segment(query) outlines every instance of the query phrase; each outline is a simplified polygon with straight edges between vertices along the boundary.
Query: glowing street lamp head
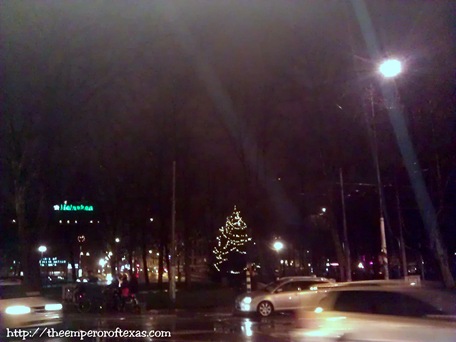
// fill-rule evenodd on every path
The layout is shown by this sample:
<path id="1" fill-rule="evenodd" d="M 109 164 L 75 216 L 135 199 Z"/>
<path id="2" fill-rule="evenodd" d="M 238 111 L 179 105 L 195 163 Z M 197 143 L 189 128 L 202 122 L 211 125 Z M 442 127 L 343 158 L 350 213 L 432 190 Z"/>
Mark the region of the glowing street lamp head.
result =
<path id="1" fill-rule="evenodd" d="M 378 71 L 386 78 L 393 78 L 400 74 L 402 71 L 402 64 L 399 60 L 395 59 L 390 59 L 383 61 L 380 65 Z"/>
<path id="2" fill-rule="evenodd" d="M 47 251 L 47 247 L 45 246 L 39 246 L 38 251 L 42 253 L 46 252 Z"/>
<path id="3" fill-rule="evenodd" d="M 273 248 L 278 252 L 284 248 L 284 244 L 280 241 L 275 241 L 273 245 Z"/>
<path id="4" fill-rule="evenodd" d="M 120 242 L 120 239 L 119 238 L 115 238 L 115 242 L 118 243 Z"/>

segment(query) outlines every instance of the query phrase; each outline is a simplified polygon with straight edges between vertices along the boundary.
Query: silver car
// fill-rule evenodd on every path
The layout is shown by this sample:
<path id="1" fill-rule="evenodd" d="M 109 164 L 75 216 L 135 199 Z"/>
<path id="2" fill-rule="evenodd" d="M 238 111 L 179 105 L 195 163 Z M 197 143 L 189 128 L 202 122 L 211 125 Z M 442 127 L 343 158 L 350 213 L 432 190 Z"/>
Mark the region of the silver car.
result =
<path id="1" fill-rule="evenodd" d="M 19 284 L 8 284 L 2 283 L 0 286 L 0 327 L 3 335 L 6 328 L 25 328 L 54 325 L 62 323 L 62 304 L 57 301 L 42 297 L 39 292 L 27 292 L 23 286 Z M 0 335 L 1 340 L 4 336 Z"/>
<path id="2" fill-rule="evenodd" d="M 236 298 L 235 305 L 236 311 L 244 313 L 257 313 L 263 317 L 269 316 L 275 311 L 282 311 L 300 309 L 313 308 L 319 301 L 323 295 L 319 294 L 315 289 L 315 285 L 327 283 L 331 283 L 331 280 L 324 278 L 296 276 L 298 277 L 285 277 L 269 284 L 264 288 L 260 290 L 248 293 L 244 293 Z"/>
<path id="3" fill-rule="evenodd" d="M 299 312 L 297 325 L 302 327 L 291 332 L 290 336 L 293 341 L 319 342 L 334 341 L 380 341 L 423 342 L 433 341 L 446 342 L 456 342 L 456 294 L 449 291 L 439 290 L 427 287 L 405 286 L 401 287 L 397 286 L 369 286 L 332 288 L 312 312 Z"/>

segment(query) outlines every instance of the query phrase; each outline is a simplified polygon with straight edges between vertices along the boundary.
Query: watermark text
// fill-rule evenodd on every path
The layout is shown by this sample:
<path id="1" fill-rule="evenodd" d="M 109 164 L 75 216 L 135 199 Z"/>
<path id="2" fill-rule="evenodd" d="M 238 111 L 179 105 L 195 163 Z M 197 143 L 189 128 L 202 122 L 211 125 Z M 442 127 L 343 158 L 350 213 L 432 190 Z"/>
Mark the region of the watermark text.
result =
<path id="1" fill-rule="evenodd" d="M 49 338 L 74 338 L 82 341 L 88 338 L 164 338 L 171 338 L 171 332 L 162 330 L 126 330 L 118 327 L 112 330 L 62 330 L 46 327 L 37 327 L 39 328 L 29 330 L 27 329 L 16 329 L 6 328 L 6 338 L 19 338 L 23 340 L 46 337 Z"/>

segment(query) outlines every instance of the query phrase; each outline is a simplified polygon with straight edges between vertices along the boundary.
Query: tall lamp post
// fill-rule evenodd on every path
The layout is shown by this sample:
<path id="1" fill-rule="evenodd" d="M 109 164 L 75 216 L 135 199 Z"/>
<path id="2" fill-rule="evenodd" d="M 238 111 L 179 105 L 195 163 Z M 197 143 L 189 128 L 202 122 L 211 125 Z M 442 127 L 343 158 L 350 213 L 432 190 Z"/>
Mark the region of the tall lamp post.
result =
<path id="1" fill-rule="evenodd" d="M 273 244 L 273 249 L 277 252 L 279 259 L 279 263 L 281 270 L 280 269 L 281 276 L 283 276 L 284 270 L 284 265 L 282 264 L 282 260 L 280 260 L 280 251 L 284 248 L 284 244 L 280 240 L 276 240 Z"/>
<path id="2" fill-rule="evenodd" d="M 375 108 L 373 87 L 370 88 L 370 106 L 372 125 L 372 138 L 373 136 L 372 146 L 377 182 L 379 202 L 380 222 L 381 248 L 381 261 L 383 266 L 385 279 L 389 279 L 389 271 L 387 253 L 387 245 L 385 227 L 383 193 L 383 189 L 381 176 L 379 163 L 378 146 L 377 134 L 375 122 Z M 402 71 L 402 65 L 400 61 L 396 59 L 388 59 L 379 64 L 378 71 L 385 79 L 392 79 L 399 75 Z"/>
<path id="3" fill-rule="evenodd" d="M 77 237 L 77 238 L 79 245 L 79 260 L 78 277 L 82 277 L 82 257 L 83 253 L 82 249 L 82 245 L 85 241 L 85 236 L 83 235 L 81 235 Z"/>
<path id="4" fill-rule="evenodd" d="M 47 251 L 47 247 L 43 245 L 42 245 L 38 247 L 38 250 L 41 254 L 40 265 L 41 267 L 41 263 L 43 260 L 43 254 Z"/>
<path id="5" fill-rule="evenodd" d="M 120 238 L 116 237 L 115 240 L 116 249 L 115 252 L 116 268 L 118 269 L 114 270 L 117 272 L 115 273 L 119 273 L 120 269 L 119 264 L 119 248 Z"/>

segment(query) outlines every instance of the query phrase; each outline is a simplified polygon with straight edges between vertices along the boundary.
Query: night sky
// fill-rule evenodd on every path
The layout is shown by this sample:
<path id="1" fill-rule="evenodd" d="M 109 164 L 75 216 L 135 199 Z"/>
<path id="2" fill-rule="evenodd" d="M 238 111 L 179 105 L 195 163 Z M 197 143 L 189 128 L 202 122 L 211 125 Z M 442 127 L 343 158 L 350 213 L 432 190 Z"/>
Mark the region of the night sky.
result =
<path id="1" fill-rule="evenodd" d="M 366 6 L 374 27 L 369 38 L 379 46 L 378 56 L 372 55 L 355 14 L 362 1 L 181 1 L 3 1 L 0 10 L 1 32 L 2 162 L 22 157 L 26 166 L 21 178 L 33 175 L 28 204 L 31 212 L 43 193 L 49 206 L 65 201 L 93 203 L 108 230 L 108 217 L 138 228 L 152 215 L 163 228 L 169 225 L 172 160 L 177 160 L 177 228 L 212 238 L 236 204 L 255 237 L 267 239 L 277 234 L 331 254 L 331 245 L 324 236 L 314 240 L 315 228 L 308 224 L 310 216 L 318 214 L 322 207 L 329 207 L 341 229 L 339 169 L 343 169 L 346 184 L 347 218 L 354 255 L 379 251 L 378 209 L 374 167 L 365 116 L 369 85 L 374 87 L 381 174 L 386 185 L 398 185 L 403 208 L 407 244 L 414 250 L 427 243 L 419 214 L 387 112 L 388 105 L 378 88 L 383 81 L 376 71 L 378 60 L 392 55 L 404 61 L 404 72 L 396 81 L 399 101 L 432 198 L 441 212 L 442 225 L 450 250 L 456 250 L 454 139 L 455 5 L 450 1 L 369 1 Z M 7 223 L 14 216 L 11 199 L 15 177 L 7 162 L 2 163 L 2 220 Z M 397 216 L 394 186 L 386 186 L 389 243 L 394 247 L 397 234 Z M 60 231 L 50 228 L 57 239 Z"/>

